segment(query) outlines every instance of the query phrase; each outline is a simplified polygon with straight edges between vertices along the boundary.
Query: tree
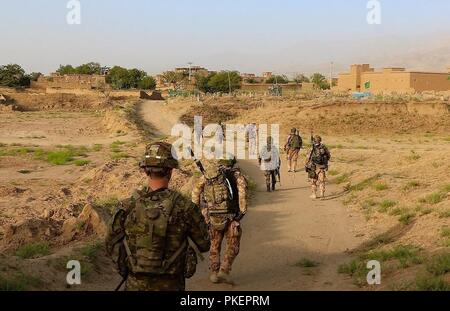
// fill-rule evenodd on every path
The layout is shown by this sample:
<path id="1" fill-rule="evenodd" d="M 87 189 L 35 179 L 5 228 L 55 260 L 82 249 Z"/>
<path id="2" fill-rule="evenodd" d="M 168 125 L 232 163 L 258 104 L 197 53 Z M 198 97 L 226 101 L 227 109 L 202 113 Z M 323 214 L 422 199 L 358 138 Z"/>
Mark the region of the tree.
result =
<path id="1" fill-rule="evenodd" d="M 285 84 L 289 83 L 289 79 L 284 75 L 276 75 L 267 79 L 265 82 L 269 84 L 276 84 L 274 83 L 281 84 Z"/>
<path id="2" fill-rule="evenodd" d="M 106 77 L 107 84 L 108 83 L 115 89 L 126 89 L 131 87 L 129 84 L 129 79 L 128 70 L 125 68 L 118 66 L 113 66 Z"/>
<path id="3" fill-rule="evenodd" d="M 0 66 L 0 85 L 10 87 L 25 87 L 29 86 L 31 81 L 30 76 L 26 75 L 24 69 L 20 66 L 16 64 L 9 64 L 4 66 Z"/>
<path id="4" fill-rule="evenodd" d="M 60 65 L 59 69 L 55 71 L 60 75 L 64 75 L 75 74 L 76 72 L 75 68 L 71 65 Z"/>
<path id="5" fill-rule="evenodd" d="M 242 79 L 238 71 L 222 71 L 212 75 L 208 83 L 208 87 L 210 90 L 210 92 L 217 92 L 228 93 L 231 89 L 231 93 L 232 92 L 237 89 L 241 88 Z"/>
<path id="6" fill-rule="evenodd" d="M 329 89 L 330 89 L 330 86 L 328 82 L 327 81 L 325 76 L 319 73 L 314 73 L 311 77 L 311 82 L 314 83 L 315 87 L 322 90 Z"/>
<path id="7" fill-rule="evenodd" d="M 138 87 L 141 89 L 148 90 L 154 90 L 156 87 L 156 82 L 154 78 L 150 76 L 147 76 L 143 78 L 142 79 L 139 83 Z"/>
<path id="8" fill-rule="evenodd" d="M 295 76 L 293 80 L 294 82 L 299 84 L 300 83 L 310 83 L 310 79 L 306 76 L 303 74 L 299 74 Z"/>
<path id="9" fill-rule="evenodd" d="M 76 74 L 95 75 L 93 74 L 100 75 L 101 73 L 101 66 L 99 63 L 91 62 L 90 63 L 84 64 L 81 65 L 75 68 L 75 72 Z"/>
<path id="10" fill-rule="evenodd" d="M 29 75 L 31 81 L 37 81 L 40 76 L 43 76 L 43 74 L 39 72 L 34 72 Z"/>
<path id="11" fill-rule="evenodd" d="M 162 79 L 164 83 L 168 84 L 172 84 L 174 88 L 178 88 L 176 87 L 183 82 L 186 78 L 184 74 L 182 72 L 168 71 L 167 71 L 162 73 Z"/>

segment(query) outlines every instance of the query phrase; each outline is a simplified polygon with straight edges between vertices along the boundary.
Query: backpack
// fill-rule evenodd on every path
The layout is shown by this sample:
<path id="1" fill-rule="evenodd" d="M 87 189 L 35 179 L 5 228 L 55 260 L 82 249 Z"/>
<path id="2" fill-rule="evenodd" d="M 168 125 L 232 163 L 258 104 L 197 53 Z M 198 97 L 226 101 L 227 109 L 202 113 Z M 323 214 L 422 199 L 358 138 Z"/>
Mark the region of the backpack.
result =
<path id="1" fill-rule="evenodd" d="M 301 136 L 297 135 L 293 135 L 290 140 L 289 143 L 290 150 L 291 149 L 301 149 L 303 144 Z"/>
<path id="2" fill-rule="evenodd" d="M 311 158 L 313 163 L 319 165 L 323 165 L 327 166 L 330 158 L 330 155 L 328 150 L 324 145 L 320 145 L 320 146 L 313 148 L 312 158 Z"/>
<path id="3" fill-rule="evenodd" d="M 214 215 L 237 214 L 239 207 L 239 197 L 237 183 L 234 174 L 237 171 L 230 169 L 222 171 L 217 177 L 210 179 L 206 179 L 204 191 L 204 199 L 208 206 L 210 215 Z"/>
<path id="4" fill-rule="evenodd" d="M 126 235 L 124 244 L 129 258 L 132 273 L 161 274 L 166 274 L 171 265 L 185 249 L 187 245 L 187 241 L 183 241 L 174 254 L 168 259 L 166 259 L 166 250 L 170 248 L 170 243 L 174 242 L 167 235 L 167 229 L 172 212 L 180 195 L 176 192 L 171 192 L 168 196 L 159 201 L 153 201 L 148 198 L 142 198 L 136 201 L 135 207 L 129 212 L 124 225 Z"/>

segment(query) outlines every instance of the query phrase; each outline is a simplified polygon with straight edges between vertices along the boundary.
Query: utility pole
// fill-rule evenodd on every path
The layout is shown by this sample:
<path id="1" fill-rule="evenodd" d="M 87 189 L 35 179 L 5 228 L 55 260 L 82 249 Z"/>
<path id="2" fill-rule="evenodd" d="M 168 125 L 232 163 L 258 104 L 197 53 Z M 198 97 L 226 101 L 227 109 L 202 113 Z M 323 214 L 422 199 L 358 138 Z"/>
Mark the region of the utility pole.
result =
<path id="1" fill-rule="evenodd" d="M 333 70 L 334 62 L 331 62 L 330 65 L 330 89 L 332 88 L 333 84 Z"/>
<path id="2" fill-rule="evenodd" d="M 191 82 L 191 75 L 192 77 L 191 67 L 193 63 L 192 62 L 188 62 L 189 68 L 188 66 L 189 70 L 188 69 L 189 73 L 189 82 Z"/>

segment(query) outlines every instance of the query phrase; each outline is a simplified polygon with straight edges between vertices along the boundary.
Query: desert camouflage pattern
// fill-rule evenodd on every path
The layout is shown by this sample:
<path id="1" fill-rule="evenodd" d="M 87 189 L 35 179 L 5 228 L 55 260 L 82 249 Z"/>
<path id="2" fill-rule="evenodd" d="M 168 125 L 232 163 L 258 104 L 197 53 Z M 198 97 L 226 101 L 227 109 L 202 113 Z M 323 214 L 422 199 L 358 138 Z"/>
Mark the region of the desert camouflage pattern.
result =
<path id="1" fill-rule="evenodd" d="M 269 171 L 264 171 L 264 173 L 266 185 L 268 189 L 271 187 L 273 188 L 275 186 L 276 182 L 276 170 L 267 170 Z"/>
<path id="2" fill-rule="evenodd" d="M 239 253 L 240 241 L 242 234 L 241 226 L 239 221 L 235 220 L 236 214 L 227 214 L 210 216 L 210 211 L 216 209 L 213 202 L 205 201 L 206 205 L 202 212 L 206 222 L 209 226 L 209 232 L 211 240 L 210 257 L 209 255 L 210 265 L 210 271 L 215 272 L 222 271 L 228 273 L 231 271 L 233 262 Z M 234 169 L 234 177 L 236 181 L 239 194 L 239 212 L 246 215 L 247 209 L 247 182 L 245 178 L 238 169 Z M 192 200 L 194 204 L 199 205 L 207 182 L 206 178 L 202 176 L 192 192 Z M 220 257 L 222 243 L 225 238 L 227 242 L 227 249 L 225 250 L 223 260 Z"/>
<path id="3" fill-rule="evenodd" d="M 107 248 L 114 249 L 110 244 L 119 233 L 124 230 L 132 259 L 127 261 L 130 272 L 126 285 L 126 290 L 144 290 L 157 287 L 161 290 L 184 290 L 184 277 L 189 238 L 194 242 L 200 252 L 208 251 L 210 244 L 207 226 L 198 207 L 178 193 L 168 189 L 152 192 L 148 187 L 134 193 L 132 197 L 122 202 L 114 216 L 110 225 L 106 240 Z M 168 266 L 164 265 L 179 251 L 179 255 Z M 161 280 L 164 284 L 165 280 L 172 280 L 164 286 L 156 286 Z M 149 283 L 147 287 L 144 283 Z"/>
<path id="4" fill-rule="evenodd" d="M 312 193 L 316 193 L 318 189 L 322 193 L 326 192 L 325 191 L 326 183 L 326 172 L 324 168 L 322 168 L 316 167 L 316 178 L 312 179 L 310 179 Z"/>

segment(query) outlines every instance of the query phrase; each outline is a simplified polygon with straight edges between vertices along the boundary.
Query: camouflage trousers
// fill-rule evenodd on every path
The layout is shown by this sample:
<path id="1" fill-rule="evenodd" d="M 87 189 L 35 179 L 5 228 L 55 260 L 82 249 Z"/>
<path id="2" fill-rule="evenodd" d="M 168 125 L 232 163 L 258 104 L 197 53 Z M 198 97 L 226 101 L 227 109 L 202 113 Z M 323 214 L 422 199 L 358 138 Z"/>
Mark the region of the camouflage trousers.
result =
<path id="1" fill-rule="evenodd" d="M 265 171 L 264 173 L 266 185 L 268 187 L 270 187 L 276 184 L 276 171 L 274 170 L 267 170 L 269 171 Z"/>
<path id="2" fill-rule="evenodd" d="M 311 189 L 314 194 L 315 192 L 316 194 L 318 187 L 321 192 L 325 192 L 326 174 L 326 169 L 324 168 L 316 168 L 316 176 L 314 179 L 310 179 L 311 185 Z"/>
<path id="3" fill-rule="evenodd" d="M 130 274 L 127 279 L 125 287 L 125 291 L 185 291 L 185 280 L 184 275 L 176 276 L 169 275 L 157 276 L 153 276 L 142 274 Z"/>
<path id="4" fill-rule="evenodd" d="M 228 273 L 231 271 L 232 265 L 235 259 L 239 253 L 240 244 L 240 240 L 242 235 L 242 230 L 239 222 L 235 221 L 227 220 L 224 228 L 214 228 L 214 226 L 210 226 L 210 236 L 211 244 L 209 257 L 210 261 L 210 270 L 213 272 L 217 272 L 222 271 Z M 221 260 L 221 254 L 222 244 L 225 237 L 226 241 L 226 249 L 223 256 L 223 260 Z"/>

